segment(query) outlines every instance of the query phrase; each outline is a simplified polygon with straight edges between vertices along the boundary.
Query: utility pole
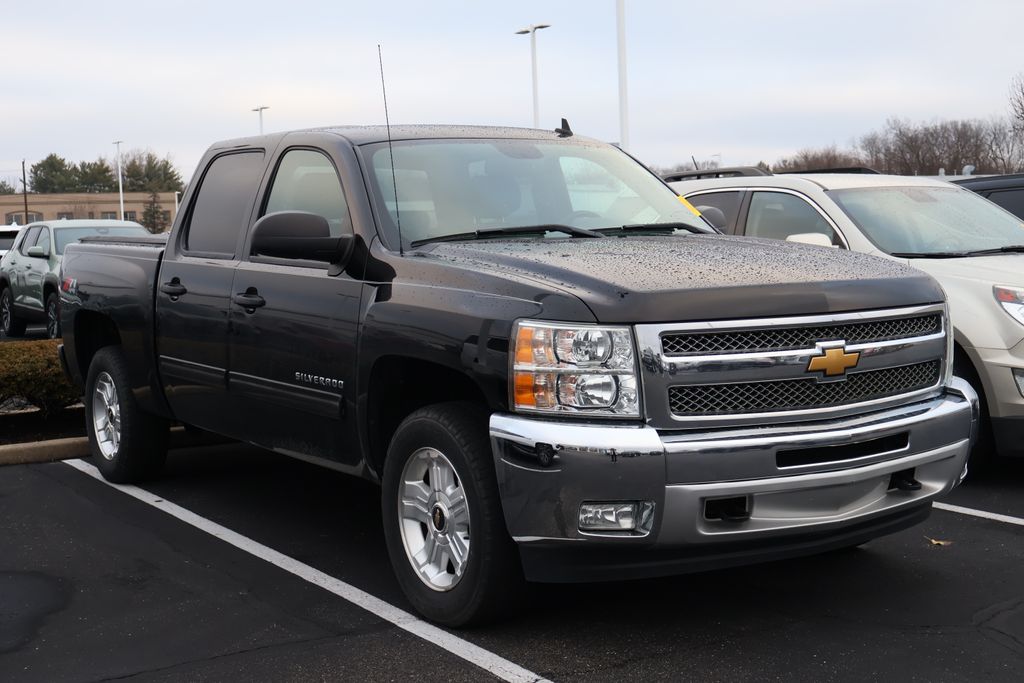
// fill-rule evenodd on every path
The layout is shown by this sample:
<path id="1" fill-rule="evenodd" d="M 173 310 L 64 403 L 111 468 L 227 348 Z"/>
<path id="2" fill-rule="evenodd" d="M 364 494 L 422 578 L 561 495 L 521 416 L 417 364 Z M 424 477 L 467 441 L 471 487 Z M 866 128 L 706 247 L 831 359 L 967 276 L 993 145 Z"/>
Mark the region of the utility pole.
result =
<path id="1" fill-rule="evenodd" d="M 550 27 L 550 24 L 535 24 L 515 32 L 516 35 L 529 35 L 531 42 L 531 61 L 532 77 L 533 99 L 533 128 L 539 128 L 539 106 L 538 83 L 537 55 L 536 50 L 536 31 L 542 29 Z"/>
<path id="2" fill-rule="evenodd" d="M 262 105 L 258 105 L 256 108 L 252 109 L 253 112 L 257 112 L 259 116 L 259 132 L 262 136 L 264 131 L 263 124 L 263 111 L 269 108 L 269 106 Z"/>
<path id="3" fill-rule="evenodd" d="M 120 220 L 124 220 L 124 197 L 122 181 L 122 174 L 120 148 L 120 144 L 124 141 L 119 140 L 112 143 L 116 146 L 118 183 L 120 210 Z"/>
<path id="4" fill-rule="evenodd" d="M 629 147 L 627 92 L 627 81 L 625 35 L 625 0 L 617 0 L 617 19 L 618 53 L 619 99 L 620 121 L 620 147 L 626 151 Z"/>
<path id="5" fill-rule="evenodd" d="M 27 182 L 25 161 L 23 158 L 22 165 L 22 177 L 23 189 L 24 211 L 24 220 L 25 224 L 29 223 L 29 215 L 27 191 Z"/>

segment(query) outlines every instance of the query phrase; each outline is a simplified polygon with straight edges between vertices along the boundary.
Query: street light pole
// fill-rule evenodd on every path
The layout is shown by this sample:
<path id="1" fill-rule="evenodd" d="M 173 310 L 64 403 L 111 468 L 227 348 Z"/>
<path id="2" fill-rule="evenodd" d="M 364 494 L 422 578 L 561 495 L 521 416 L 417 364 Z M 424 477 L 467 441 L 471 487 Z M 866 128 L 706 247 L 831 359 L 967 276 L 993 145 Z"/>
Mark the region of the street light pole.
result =
<path id="1" fill-rule="evenodd" d="M 627 150 L 629 146 L 629 134 L 628 125 L 626 51 L 625 42 L 625 0 L 617 0 L 618 69 L 619 85 L 620 136 L 619 144 L 622 149 Z"/>
<path id="2" fill-rule="evenodd" d="M 122 173 L 120 147 L 123 141 L 118 140 L 113 142 L 116 148 L 117 171 L 120 211 L 120 219 L 124 221 L 124 197 L 122 179 Z"/>
<path id="3" fill-rule="evenodd" d="M 255 108 L 251 110 L 254 112 L 257 112 L 259 116 L 259 131 L 260 135 L 263 135 L 263 111 L 269 108 L 269 106 L 259 105 Z"/>
<path id="4" fill-rule="evenodd" d="M 536 47 L 536 31 L 541 29 L 551 27 L 547 24 L 536 24 L 515 32 L 518 35 L 530 34 L 531 44 L 532 90 L 533 92 L 533 127 L 538 129 L 540 125 L 539 118 L 538 72 L 537 64 Z"/>

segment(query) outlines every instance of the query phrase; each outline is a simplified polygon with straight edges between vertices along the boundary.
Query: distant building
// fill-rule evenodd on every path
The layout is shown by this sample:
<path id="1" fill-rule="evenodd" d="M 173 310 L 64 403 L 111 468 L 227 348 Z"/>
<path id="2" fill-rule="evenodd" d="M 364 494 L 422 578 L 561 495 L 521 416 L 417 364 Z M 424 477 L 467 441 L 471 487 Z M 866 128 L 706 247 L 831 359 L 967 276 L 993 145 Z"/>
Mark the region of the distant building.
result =
<path id="1" fill-rule="evenodd" d="M 32 221 L 67 219 L 119 219 L 119 193 L 88 193 L 44 194 L 28 193 L 28 217 L 25 216 L 24 199 L 22 194 L 0 195 L 0 223 L 23 225 Z M 141 222 L 146 206 L 150 200 L 150 192 L 125 192 L 124 197 L 125 220 Z M 159 207 L 168 226 L 173 222 L 175 209 L 175 192 L 161 192 L 157 194 Z"/>

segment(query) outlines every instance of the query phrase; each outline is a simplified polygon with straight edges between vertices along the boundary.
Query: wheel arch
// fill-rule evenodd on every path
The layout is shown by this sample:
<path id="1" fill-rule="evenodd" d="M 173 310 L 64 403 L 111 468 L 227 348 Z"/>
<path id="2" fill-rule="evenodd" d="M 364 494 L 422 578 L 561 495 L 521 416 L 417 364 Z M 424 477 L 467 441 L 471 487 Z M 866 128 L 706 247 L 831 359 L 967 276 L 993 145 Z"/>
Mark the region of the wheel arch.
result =
<path id="1" fill-rule="evenodd" d="M 469 375 L 457 369 L 415 357 L 391 355 L 378 358 L 370 371 L 365 406 L 366 460 L 369 467 L 379 479 L 392 437 L 403 419 L 416 410 L 431 405 L 454 401 L 468 401 L 491 410 L 495 408 L 487 398 L 487 392 Z"/>

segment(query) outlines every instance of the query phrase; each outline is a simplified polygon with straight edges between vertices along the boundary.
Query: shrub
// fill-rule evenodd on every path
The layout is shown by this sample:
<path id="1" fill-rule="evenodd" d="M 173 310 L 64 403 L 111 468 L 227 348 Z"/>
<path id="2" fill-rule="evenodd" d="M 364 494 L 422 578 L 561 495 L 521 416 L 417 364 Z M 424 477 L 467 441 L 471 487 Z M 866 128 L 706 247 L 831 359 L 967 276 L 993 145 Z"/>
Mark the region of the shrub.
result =
<path id="1" fill-rule="evenodd" d="M 46 415 L 78 401 L 82 393 L 65 377 L 61 368 L 57 350 L 59 339 L 0 343 L 0 406 L 12 399 L 20 399 L 39 409 Z"/>

